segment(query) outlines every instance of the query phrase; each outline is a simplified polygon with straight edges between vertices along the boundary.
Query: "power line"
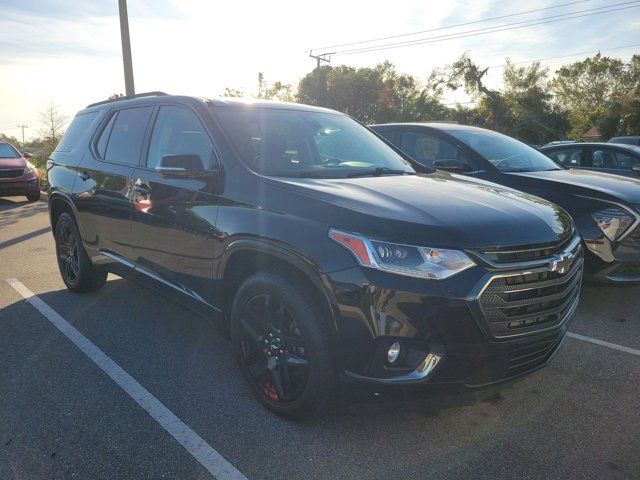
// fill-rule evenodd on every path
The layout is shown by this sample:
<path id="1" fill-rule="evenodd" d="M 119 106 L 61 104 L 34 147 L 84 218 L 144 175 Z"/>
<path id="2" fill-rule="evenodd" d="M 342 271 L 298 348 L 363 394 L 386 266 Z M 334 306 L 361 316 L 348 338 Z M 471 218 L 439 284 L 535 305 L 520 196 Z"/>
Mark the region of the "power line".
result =
<path id="1" fill-rule="evenodd" d="M 483 35 L 533 26 L 545 24 L 555 23 L 566 20 L 585 17 L 640 7 L 637 0 L 628 2 L 624 2 L 594 9 L 590 9 L 577 12 L 546 17 L 536 20 L 530 20 L 480 29 L 433 37 L 404 42 L 393 43 L 355 49 L 349 49 L 337 52 L 333 52 L 333 55 L 347 55 L 370 52 L 423 44 L 434 43 L 447 40 L 458 39 Z M 611 8 L 609 7 L 628 5 L 620 8 Z M 593 11 L 605 8 L 609 8 L 609 10 Z M 634 4 L 629 6 L 630 2 Z"/>
<path id="2" fill-rule="evenodd" d="M 582 55 L 586 55 L 594 53 L 595 50 L 589 50 L 591 51 L 577 52 L 575 53 L 557 56 L 524 61 L 515 62 L 511 62 L 511 65 L 516 65 L 527 64 L 544 61 L 565 58 Z M 640 42 L 635 44 L 633 44 L 615 47 L 603 49 L 597 49 L 597 52 L 605 52 L 640 46 Z M 498 65 L 489 66 L 488 68 L 497 68 L 506 67 L 508 64 L 502 64 Z"/>
<path id="3" fill-rule="evenodd" d="M 575 1 L 542 8 L 509 14 L 473 21 L 446 26 L 403 34 L 399 34 L 385 37 L 380 37 L 372 39 L 340 44 L 314 48 L 310 51 L 338 48 L 392 39 L 399 38 L 427 33 L 476 24 L 512 17 L 519 16 L 562 7 L 587 2 L 593 0 L 578 0 L 580 1 Z"/>

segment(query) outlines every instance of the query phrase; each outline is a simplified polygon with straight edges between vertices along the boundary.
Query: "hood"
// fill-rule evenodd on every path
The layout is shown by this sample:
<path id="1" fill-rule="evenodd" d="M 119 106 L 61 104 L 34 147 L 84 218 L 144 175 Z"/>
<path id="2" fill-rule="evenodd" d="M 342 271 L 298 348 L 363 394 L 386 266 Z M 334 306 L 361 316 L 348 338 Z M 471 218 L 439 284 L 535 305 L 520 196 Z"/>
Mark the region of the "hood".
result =
<path id="1" fill-rule="evenodd" d="M 601 194 L 633 204 L 640 204 L 640 179 L 625 177 L 617 175 L 578 169 L 572 169 L 568 170 L 560 170 L 536 172 L 516 173 L 509 173 L 508 175 L 537 179 L 560 184 L 564 187 L 568 186 L 574 187 L 575 193 L 587 195 L 591 192 L 597 192 Z M 604 195 L 597 195 L 598 198 Z"/>
<path id="2" fill-rule="evenodd" d="M 22 156 L 17 158 L 0 158 L 0 169 L 12 169 L 25 168 L 27 165 L 27 161 Z"/>
<path id="3" fill-rule="evenodd" d="M 442 247 L 480 248 L 528 245 L 556 242 L 570 234 L 572 227 L 571 218 L 559 207 L 537 197 L 486 182 L 457 177 L 444 172 L 425 175 L 393 175 L 345 179 L 274 179 L 281 186 L 322 203 L 304 211 L 305 216 L 320 211 L 331 211 L 330 219 L 324 221 L 334 227 L 391 241 Z M 299 203 L 309 206 L 315 202 L 306 200 Z M 328 209 L 326 204 L 330 204 L 334 207 Z M 297 208 L 292 205 L 289 210 Z"/>

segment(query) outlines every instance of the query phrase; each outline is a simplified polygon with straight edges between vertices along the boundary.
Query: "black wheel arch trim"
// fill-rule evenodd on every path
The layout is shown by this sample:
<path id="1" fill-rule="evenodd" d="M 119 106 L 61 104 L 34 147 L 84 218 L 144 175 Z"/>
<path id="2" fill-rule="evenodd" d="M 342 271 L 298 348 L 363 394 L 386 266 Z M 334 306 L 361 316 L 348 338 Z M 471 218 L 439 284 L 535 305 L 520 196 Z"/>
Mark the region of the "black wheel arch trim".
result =
<path id="1" fill-rule="evenodd" d="M 321 269 L 312 261 L 287 245 L 271 239 L 258 238 L 240 238 L 231 241 L 222 253 L 216 277 L 216 298 L 221 300 L 224 289 L 224 279 L 228 263 L 234 254 L 240 251 L 248 251 L 272 256 L 284 262 L 301 271 L 321 294 L 331 315 L 330 321 L 335 333 L 339 333 L 338 324 L 339 312 L 337 300 L 333 294 L 327 277 Z"/>
<path id="2" fill-rule="evenodd" d="M 65 193 L 56 191 L 54 192 L 50 192 L 48 196 L 48 207 L 49 219 L 52 230 L 53 233 L 54 227 L 52 215 L 53 211 L 52 207 L 53 203 L 57 201 L 61 201 L 65 203 L 71 210 L 77 223 L 78 214 L 77 210 L 71 198 Z"/>

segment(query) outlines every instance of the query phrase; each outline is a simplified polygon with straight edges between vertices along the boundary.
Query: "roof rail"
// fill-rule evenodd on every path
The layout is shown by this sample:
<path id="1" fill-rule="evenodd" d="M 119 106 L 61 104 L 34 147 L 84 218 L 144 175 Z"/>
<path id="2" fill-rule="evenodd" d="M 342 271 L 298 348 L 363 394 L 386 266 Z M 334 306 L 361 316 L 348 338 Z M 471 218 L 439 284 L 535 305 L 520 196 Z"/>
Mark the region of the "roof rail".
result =
<path id="1" fill-rule="evenodd" d="M 154 96 L 165 96 L 169 94 L 159 91 L 151 91 L 128 96 L 122 96 L 98 102 L 93 103 L 86 106 L 85 108 L 88 108 L 109 103 L 118 101 L 122 100 L 126 100 L 143 97 Z"/>

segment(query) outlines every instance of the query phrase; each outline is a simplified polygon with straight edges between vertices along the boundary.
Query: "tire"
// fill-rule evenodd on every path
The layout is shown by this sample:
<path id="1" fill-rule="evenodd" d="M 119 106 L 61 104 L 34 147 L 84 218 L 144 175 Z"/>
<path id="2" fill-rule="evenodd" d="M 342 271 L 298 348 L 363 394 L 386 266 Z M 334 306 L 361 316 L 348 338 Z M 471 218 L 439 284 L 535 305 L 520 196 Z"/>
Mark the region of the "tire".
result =
<path id="1" fill-rule="evenodd" d="M 108 272 L 93 265 L 83 246 L 77 225 L 74 219 L 70 214 L 65 212 L 60 215 L 55 226 L 56 255 L 62 279 L 69 290 L 73 292 L 80 293 L 95 291 L 105 284 Z"/>
<path id="2" fill-rule="evenodd" d="M 26 195 L 28 201 L 31 202 L 35 202 L 39 201 L 41 196 L 41 192 L 39 190 L 37 193 Z"/>
<path id="3" fill-rule="evenodd" d="M 317 304 L 296 285 L 281 273 L 268 271 L 256 273 L 245 280 L 236 293 L 231 312 L 231 337 L 241 372 L 249 384 L 255 396 L 262 405 L 279 415 L 294 420 L 308 419 L 324 412 L 332 399 L 336 383 L 336 375 L 330 327 Z M 270 325 L 275 325 L 271 331 L 270 336 Z M 274 350 L 274 340 L 278 341 Z"/>

